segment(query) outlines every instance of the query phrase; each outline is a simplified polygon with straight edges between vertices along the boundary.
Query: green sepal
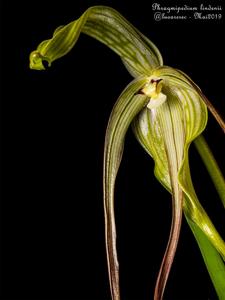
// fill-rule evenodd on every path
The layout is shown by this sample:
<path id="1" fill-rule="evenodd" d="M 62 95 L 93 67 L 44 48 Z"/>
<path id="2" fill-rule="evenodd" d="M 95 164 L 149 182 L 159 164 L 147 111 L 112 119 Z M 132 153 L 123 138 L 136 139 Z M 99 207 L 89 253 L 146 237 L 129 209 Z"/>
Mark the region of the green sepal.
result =
<path id="1" fill-rule="evenodd" d="M 136 77 L 139 75 L 149 75 L 152 69 L 162 65 L 162 58 L 160 53 L 154 44 L 143 35 L 122 16 L 115 10 L 109 7 L 101 6 L 94 6 L 86 10 L 80 18 L 64 26 L 61 26 L 55 30 L 52 38 L 41 43 L 36 50 L 31 53 L 30 58 L 30 68 L 40 70 L 44 70 L 43 60 L 46 60 L 50 64 L 55 60 L 67 54 L 74 46 L 81 32 L 82 32 L 98 40 L 113 50 L 122 58 L 130 72 L 132 72 Z"/>

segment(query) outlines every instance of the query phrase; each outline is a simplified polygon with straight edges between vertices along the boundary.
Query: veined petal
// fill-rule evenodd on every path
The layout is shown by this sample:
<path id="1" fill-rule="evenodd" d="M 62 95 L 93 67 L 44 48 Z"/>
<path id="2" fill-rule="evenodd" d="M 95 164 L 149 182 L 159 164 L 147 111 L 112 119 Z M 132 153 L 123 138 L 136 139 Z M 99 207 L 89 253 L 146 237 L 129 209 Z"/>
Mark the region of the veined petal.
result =
<path id="1" fill-rule="evenodd" d="M 30 58 L 30 68 L 39 70 L 44 69 L 42 61 L 45 60 L 50 64 L 55 60 L 67 54 L 75 44 L 81 32 L 82 32 L 98 40 L 106 45 L 118 54 L 122 59 L 131 73 L 135 74 L 135 78 L 140 75 L 149 75 L 152 69 L 162 65 L 162 58 L 160 53 L 154 44 L 143 35 L 122 16 L 115 10 L 111 8 L 103 6 L 94 6 L 87 9 L 81 17 L 65 26 L 61 26 L 55 30 L 53 37 L 51 39 L 44 41 L 38 46 L 37 50 L 31 53 Z"/>
<path id="2" fill-rule="evenodd" d="M 105 221 L 106 246 L 110 284 L 112 300 L 120 300 L 119 283 L 119 267 L 117 258 L 116 241 L 116 232 L 114 214 L 114 189 L 117 172 L 121 161 L 125 136 L 127 130 L 130 124 L 133 119 L 147 103 L 148 99 L 145 95 L 135 95 L 146 83 L 146 78 L 140 78 L 135 80 L 130 84 L 128 86 L 121 95 L 113 108 L 109 121 L 106 133 L 104 155 L 104 199 Z"/>

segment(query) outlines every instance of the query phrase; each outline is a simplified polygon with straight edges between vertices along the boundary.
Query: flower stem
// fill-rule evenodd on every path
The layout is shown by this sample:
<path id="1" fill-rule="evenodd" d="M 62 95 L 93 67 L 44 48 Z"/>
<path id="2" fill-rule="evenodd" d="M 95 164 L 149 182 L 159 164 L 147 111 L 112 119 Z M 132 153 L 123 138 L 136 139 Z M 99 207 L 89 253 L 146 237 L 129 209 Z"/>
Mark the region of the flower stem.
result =
<path id="1" fill-rule="evenodd" d="M 225 181 L 222 173 L 210 149 L 203 135 L 201 135 L 195 139 L 194 142 L 196 148 L 202 160 L 205 165 L 210 176 L 219 195 L 224 206 L 225 208 Z"/>

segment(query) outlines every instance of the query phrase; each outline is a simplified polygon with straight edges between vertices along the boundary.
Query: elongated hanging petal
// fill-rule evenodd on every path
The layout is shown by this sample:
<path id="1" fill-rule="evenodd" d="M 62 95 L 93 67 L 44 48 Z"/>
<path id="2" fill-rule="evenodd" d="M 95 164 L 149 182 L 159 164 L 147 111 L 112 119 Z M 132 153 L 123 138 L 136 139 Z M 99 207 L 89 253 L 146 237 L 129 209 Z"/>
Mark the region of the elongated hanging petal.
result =
<path id="1" fill-rule="evenodd" d="M 110 117 L 106 133 L 104 155 L 104 198 L 105 220 L 106 244 L 111 293 L 113 300 L 120 300 L 119 285 L 119 267 L 117 258 L 116 241 L 116 232 L 114 216 L 114 189 L 117 172 L 119 167 L 122 155 L 125 135 L 129 125 L 137 114 L 146 104 L 148 100 L 146 96 L 142 95 L 135 95 L 136 93 L 146 82 L 146 78 L 140 78 L 133 81 L 124 91 L 119 98 L 114 107 Z"/>
<path id="2" fill-rule="evenodd" d="M 206 106 L 197 92 L 183 76 L 179 76 L 179 72 L 166 67 L 162 67 L 152 73 L 164 82 L 163 92 L 167 97 L 166 103 L 152 109 L 145 108 L 137 117 L 133 124 L 134 133 L 141 144 L 144 148 L 153 158 L 155 162 L 155 174 L 158 180 L 174 195 L 174 185 L 176 185 L 178 190 L 181 188 L 185 196 L 184 200 L 184 210 L 187 217 L 199 226 L 221 255 L 224 255 L 224 243 L 199 202 L 194 191 L 191 180 L 188 161 L 188 148 L 192 140 L 198 136 L 204 130 L 207 120 L 207 111 Z M 166 280 L 166 275 L 163 275 L 163 267 L 165 273 L 169 273 L 168 261 L 171 255 L 168 255 L 168 248 L 177 238 L 175 232 L 170 238 L 157 283 L 155 294 L 156 299 L 161 299 Z M 172 225 L 171 234 L 173 231 L 174 223 L 178 223 L 178 215 L 177 217 L 174 212 L 173 217 L 177 219 L 172 221 Z M 173 199 L 173 209 L 175 212 L 175 206 L 176 202 Z M 164 263 L 167 258 L 167 265 Z M 176 251 L 174 246 L 173 251 Z"/>
<path id="3" fill-rule="evenodd" d="M 30 66 L 31 68 L 40 70 L 44 68 L 42 61 L 45 60 L 50 64 L 55 60 L 63 56 L 69 52 L 75 44 L 81 32 L 82 32 L 98 40 L 106 45 L 118 54 L 123 60 L 131 72 L 131 69 L 134 74 L 149 75 L 152 69 L 162 64 L 162 58 L 160 53 L 154 44 L 141 34 L 123 17 L 115 10 L 111 8 L 103 6 L 94 6 L 87 9 L 81 17 L 65 26 L 61 26 L 55 30 L 53 37 L 51 39 L 44 41 L 38 46 L 37 50 L 31 53 L 30 58 Z"/>

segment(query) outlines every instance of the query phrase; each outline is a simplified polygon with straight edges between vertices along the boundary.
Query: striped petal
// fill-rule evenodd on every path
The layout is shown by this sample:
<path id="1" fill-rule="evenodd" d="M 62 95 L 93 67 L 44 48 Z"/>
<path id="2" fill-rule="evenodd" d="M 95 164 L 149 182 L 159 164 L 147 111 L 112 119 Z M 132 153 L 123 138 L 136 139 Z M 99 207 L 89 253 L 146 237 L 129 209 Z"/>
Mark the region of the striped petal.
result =
<path id="1" fill-rule="evenodd" d="M 116 52 L 122 59 L 131 73 L 136 77 L 140 75 L 149 75 L 152 69 L 162 64 L 162 58 L 160 53 L 154 44 L 143 35 L 115 10 L 111 8 L 103 6 L 94 6 L 87 9 L 81 17 L 65 26 L 61 26 L 55 30 L 52 38 L 43 42 L 38 46 L 37 50 L 32 52 L 30 56 L 30 68 L 40 70 L 44 69 L 43 60 L 46 60 L 50 64 L 55 60 L 67 54 L 75 44 L 81 32 L 82 32 L 98 40 Z"/>
<path id="2" fill-rule="evenodd" d="M 147 103 L 148 99 L 145 95 L 135 95 L 144 85 L 146 82 L 146 78 L 140 78 L 133 81 L 123 92 L 116 103 L 112 111 L 107 128 L 105 140 L 104 159 L 104 199 L 105 221 L 106 242 L 106 246 L 111 293 L 113 300 L 120 300 L 119 283 L 119 267 L 117 258 L 116 241 L 116 232 L 114 214 L 114 189 L 116 177 L 122 156 L 125 135 L 128 128 L 133 119 Z"/>

